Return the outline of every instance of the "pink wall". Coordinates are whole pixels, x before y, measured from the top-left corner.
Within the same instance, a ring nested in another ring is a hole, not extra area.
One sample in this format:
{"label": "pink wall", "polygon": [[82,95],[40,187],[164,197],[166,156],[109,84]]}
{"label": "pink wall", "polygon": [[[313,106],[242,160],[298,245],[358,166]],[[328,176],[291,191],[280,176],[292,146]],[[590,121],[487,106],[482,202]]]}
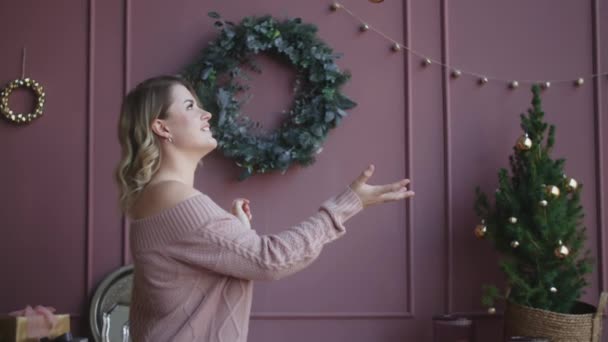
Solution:
{"label": "pink wall", "polygon": [[[234,21],[251,14],[300,17],[319,26],[319,36],[344,56],[339,64],[354,74],[344,92],[360,103],[333,133],[314,166],[280,175],[257,176],[242,184],[234,181],[238,169],[216,152],[197,175],[196,185],[226,207],[237,195],[251,198],[255,218],[254,227],[260,233],[276,232],[312,213],[325,198],[337,193],[369,162],[377,164],[376,182],[384,182],[405,176],[412,177],[417,195],[411,206],[393,204],[368,210],[350,221],[346,237],[326,247],[319,261],[306,270],[280,282],[256,283],[250,341],[430,341],[431,315],[447,311],[479,310],[480,285],[500,278],[492,247],[474,239],[473,188],[479,184],[490,192],[496,185],[498,168],[505,165],[519,131],[519,114],[527,109],[531,95],[527,84],[512,92],[499,82],[479,88],[468,76],[452,81],[437,66],[421,69],[417,58],[389,52],[387,42],[372,33],[361,35],[352,19],[343,13],[329,13],[327,1],[258,0],[252,1],[137,0],[39,1],[0,2],[0,61],[0,84],[5,84],[20,75],[21,46],[28,46],[27,74],[46,86],[47,103],[44,117],[22,129],[0,121],[1,169],[0,234],[0,313],[32,304],[47,304],[72,314],[78,327],[86,325],[88,301],[97,283],[110,271],[129,261],[124,236],[127,229],[117,207],[112,172],[120,154],[115,131],[120,101],[125,91],[148,76],[179,71],[215,33],[206,12],[213,10]],[[387,1],[378,6],[363,0],[343,0],[346,5],[391,36],[438,60],[445,57],[450,64],[507,79],[572,78],[608,68],[608,5],[594,1],[539,0],[532,2],[514,2],[471,0]],[[605,252],[597,253],[600,246],[607,247],[600,223],[606,224],[608,181],[606,138],[601,135],[608,129],[608,78],[604,77],[579,88],[568,86],[553,87],[543,96],[547,118],[557,125],[557,142],[554,156],[567,158],[567,172],[586,185],[583,199],[590,246],[598,258],[598,270],[592,276],[586,300],[597,301],[599,290],[608,284]],[[290,69],[263,58],[264,74],[254,79],[249,114],[272,127],[278,117],[265,115],[288,107]],[[480,324],[485,341],[497,337],[500,320],[491,317]],[[16,106],[25,97],[17,93]]]}

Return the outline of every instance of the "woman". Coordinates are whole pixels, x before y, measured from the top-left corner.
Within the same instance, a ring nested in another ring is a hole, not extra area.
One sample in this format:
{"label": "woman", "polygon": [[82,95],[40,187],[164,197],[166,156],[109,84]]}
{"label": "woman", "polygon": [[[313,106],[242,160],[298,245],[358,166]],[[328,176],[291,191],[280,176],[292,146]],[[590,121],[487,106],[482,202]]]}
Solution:
{"label": "woman", "polygon": [[201,159],[218,146],[210,130],[209,121],[212,115],[201,107],[193,88],[180,77],[162,76],[144,81],[129,93],[124,100],[119,126],[119,137],[122,149],[122,158],[115,175],[119,184],[121,208],[131,218],[130,243],[135,267],[133,294],[130,315],[130,332],[134,341],[179,341],[246,342],[252,298],[253,280],[277,280],[304,269],[318,257],[324,245],[342,236],[345,232],[344,222],[364,208],[379,203],[404,199],[415,195],[406,188],[409,181],[403,180],[387,185],[373,186],[366,183],[374,171],[372,164],[341,193],[325,202],[316,214],[299,224],[277,234],[259,235],[249,227],[251,216],[248,200],[237,199],[228,214],[207,196],[193,187],[195,171]]}

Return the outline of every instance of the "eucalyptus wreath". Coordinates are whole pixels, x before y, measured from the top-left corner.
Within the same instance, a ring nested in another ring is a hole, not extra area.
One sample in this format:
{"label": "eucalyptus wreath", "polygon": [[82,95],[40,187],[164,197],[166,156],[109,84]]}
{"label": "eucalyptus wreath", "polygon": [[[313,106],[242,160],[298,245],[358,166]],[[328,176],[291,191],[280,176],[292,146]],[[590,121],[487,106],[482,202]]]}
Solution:
{"label": "eucalyptus wreath", "polygon": [[[193,63],[186,67],[184,75],[194,86],[200,99],[207,110],[215,114],[211,122],[212,132],[225,156],[234,160],[243,170],[239,178],[243,180],[255,174],[276,171],[286,172],[293,164],[307,166],[314,163],[316,154],[320,152],[330,130],[336,127],[347,114],[346,110],[353,108],[357,104],[340,92],[340,88],[349,80],[350,74],[339,69],[335,60],[341,57],[316,36],[317,28],[313,25],[305,23],[299,18],[278,20],[270,16],[256,17],[246,17],[238,24],[224,20],[215,12],[210,12],[209,16],[215,19],[215,24],[220,34],[204,48]],[[267,131],[258,123],[241,113],[242,106],[247,100],[246,92],[249,88],[247,84],[249,70],[260,73],[261,69],[254,59],[260,52],[285,61],[296,69],[293,104],[279,127],[273,131]]]}

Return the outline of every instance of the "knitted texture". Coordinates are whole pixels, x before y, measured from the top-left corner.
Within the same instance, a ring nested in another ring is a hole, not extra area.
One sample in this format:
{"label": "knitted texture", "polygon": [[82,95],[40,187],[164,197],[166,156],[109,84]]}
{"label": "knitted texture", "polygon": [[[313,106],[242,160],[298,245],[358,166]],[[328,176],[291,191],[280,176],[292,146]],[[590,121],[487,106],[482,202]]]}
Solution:
{"label": "knitted texture", "polygon": [[344,192],[323,203],[318,212],[299,224],[276,234],[258,235],[255,230],[247,228],[237,218],[220,207],[204,194],[197,194],[180,202],[175,206],[148,217],[132,221],[130,227],[130,245],[134,263],[133,293],[130,311],[130,331],[133,341],[165,341],[246,342],[252,301],[253,280],[277,280],[302,270],[313,262],[319,255],[324,245],[344,235],[345,231],[344,223],[362,209],[361,199],[348,187]]}

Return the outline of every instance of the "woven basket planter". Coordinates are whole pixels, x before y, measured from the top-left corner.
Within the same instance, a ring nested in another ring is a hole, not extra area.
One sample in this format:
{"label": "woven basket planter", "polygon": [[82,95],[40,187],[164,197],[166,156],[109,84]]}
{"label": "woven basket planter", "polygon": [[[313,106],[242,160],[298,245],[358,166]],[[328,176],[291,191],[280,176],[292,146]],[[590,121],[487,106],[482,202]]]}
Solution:
{"label": "woven basket planter", "polygon": [[602,318],[604,308],[608,299],[608,293],[605,292],[601,294],[599,304],[597,308],[591,305],[581,302],[577,302],[572,314],[563,314],[524,306],[510,302],[507,302],[504,319],[505,329],[505,336],[531,336],[549,338],[551,342],[601,342]]}

